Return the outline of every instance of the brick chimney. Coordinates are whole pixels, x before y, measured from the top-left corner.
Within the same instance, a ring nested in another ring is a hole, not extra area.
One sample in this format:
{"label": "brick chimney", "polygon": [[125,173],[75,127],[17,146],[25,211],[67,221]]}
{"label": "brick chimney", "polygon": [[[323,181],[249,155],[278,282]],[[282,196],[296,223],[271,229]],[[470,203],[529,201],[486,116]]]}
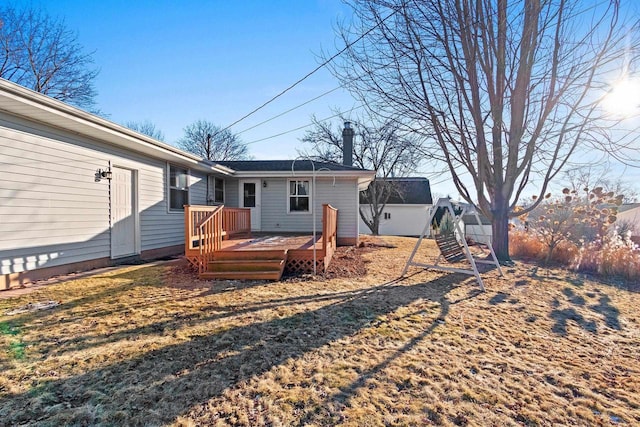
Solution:
{"label": "brick chimney", "polygon": [[351,127],[351,122],[347,121],[344,124],[344,128],[342,133],[343,143],[343,165],[349,166],[353,166],[353,145],[354,131]]}

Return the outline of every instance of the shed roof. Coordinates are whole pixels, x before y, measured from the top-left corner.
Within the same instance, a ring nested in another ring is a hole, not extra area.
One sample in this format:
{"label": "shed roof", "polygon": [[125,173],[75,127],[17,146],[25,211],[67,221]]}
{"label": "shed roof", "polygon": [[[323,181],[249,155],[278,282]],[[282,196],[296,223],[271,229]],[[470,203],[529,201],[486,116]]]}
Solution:
{"label": "shed roof", "polygon": [[627,203],[629,204],[625,204],[621,205],[618,209],[619,214],[620,213],[638,208],[640,208],[640,203]]}
{"label": "shed roof", "polygon": [[[382,181],[393,183],[396,187],[398,191],[392,193],[387,202],[387,204],[421,205],[429,205],[433,204],[429,181],[427,178],[421,177],[406,177],[402,178],[393,178],[379,179]],[[364,204],[368,203],[361,193],[360,199],[360,203]]]}

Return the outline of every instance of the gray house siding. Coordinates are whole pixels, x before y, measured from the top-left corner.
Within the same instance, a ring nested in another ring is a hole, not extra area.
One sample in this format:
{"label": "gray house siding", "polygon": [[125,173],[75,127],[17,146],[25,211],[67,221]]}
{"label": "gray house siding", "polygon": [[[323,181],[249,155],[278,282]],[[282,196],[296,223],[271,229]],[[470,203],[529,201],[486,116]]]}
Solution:
{"label": "gray house siding", "polygon": [[[0,275],[18,273],[38,268],[51,267],[111,257],[109,180],[94,181],[96,170],[107,168],[110,161],[112,166],[132,170],[136,178],[139,237],[137,244],[138,251],[146,251],[182,245],[184,221],[182,212],[169,212],[167,201],[167,162],[135,154],[116,147],[0,112]],[[206,175],[194,174],[190,178],[190,204],[206,204]]]}
{"label": "gray house siding", "polygon": [[[314,204],[316,211],[316,228],[319,233],[322,229],[322,204],[329,204],[338,209],[338,237],[343,238],[356,238],[358,234],[358,195],[357,183],[356,179],[346,179],[342,178],[336,179],[324,178],[316,178],[316,199]],[[261,188],[261,232],[291,232],[310,233],[313,228],[313,213],[288,213],[288,178],[268,178],[262,180],[267,182],[267,187]],[[230,196],[234,194],[238,197],[238,184],[236,180],[228,180],[230,189],[225,196]],[[299,176],[294,179],[307,179],[311,182],[313,178]],[[229,201],[228,206],[237,206],[237,198],[234,205]]]}
{"label": "gray house siding", "polygon": [[224,193],[225,201],[224,205],[231,207],[239,207],[239,193],[238,180],[235,179],[225,178],[225,195]]}

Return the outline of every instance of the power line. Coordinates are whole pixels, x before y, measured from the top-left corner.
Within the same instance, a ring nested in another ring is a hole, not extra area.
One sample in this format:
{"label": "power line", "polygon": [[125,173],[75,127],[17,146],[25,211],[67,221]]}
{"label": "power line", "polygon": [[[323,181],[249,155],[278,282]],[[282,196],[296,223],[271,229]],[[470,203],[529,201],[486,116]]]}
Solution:
{"label": "power line", "polygon": [[[313,125],[313,122],[302,126],[292,129],[273,135],[249,142],[243,143],[244,146],[260,142],[274,138],[294,132],[305,128]],[[329,117],[319,120],[320,122],[329,120],[339,116],[342,114],[347,114],[364,107],[364,105],[359,105],[349,110],[345,113],[340,112]]]}
{"label": "power line", "polygon": [[317,96],[307,101],[289,109],[279,114],[252,126],[241,131],[236,133],[236,135],[239,135],[269,122],[284,115],[312,102],[337,90],[343,87],[341,84],[340,86],[336,87]]}
{"label": "power line", "polygon": [[327,65],[356,43],[360,41],[374,30],[381,25],[398,12],[398,9],[396,9],[374,26],[369,29],[355,40],[346,44],[345,47],[326,60],[310,72],[267,101],[232,123],[223,129],[221,129],[218,133],[225,131],[254,114],[274,101],[289,91]]}

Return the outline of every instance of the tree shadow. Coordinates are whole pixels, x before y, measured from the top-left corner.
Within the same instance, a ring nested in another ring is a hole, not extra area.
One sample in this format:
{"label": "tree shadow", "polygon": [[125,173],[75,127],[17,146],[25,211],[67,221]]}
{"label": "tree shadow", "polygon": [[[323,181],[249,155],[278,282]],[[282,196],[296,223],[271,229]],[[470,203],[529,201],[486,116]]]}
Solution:
{"label": "tree shadow", "polygon": [[565,287],[562,292],[568,298],[570,303],[579,306],[583,306],[586,304],[586,300],[582,296],[575,294],[575,293],[572,288],[566,287]]}
{"label": "tree shadow", "polygon": [[509,296],[509,294],[499,292],[490,299],[489,302],[490,305],[497,305],[506,301]]}
{"label": "tree shadow", "polygon": [[598,305],[594,305],[589,307],[591,310],[596,312],[604,316],[606,325],[611,328],[617,330],[622,330],[621,325],[619,319],[619,310],[614,306],[610,303],[611,301],[608,295],[602,295],[598,301]]}
{"label": "tree shadow", "polygon": [[597,333],[597,327],[596,322],[592,320],[588,321],[573,308],[560,309],[553,310],[550,314],[550,317],[556,321],[552,328],[552,332],[565,337],[567,334],[567,324],[569,320],[573,321],[587,331],[593,333]]}
{"label": "tree shadow", "polygon": [[[324,399],[323,410],[314,412],[307,411],[300,421],[297,426],[315,425],[320,424],[321,421],[329,419],[335,419],[338,414],[332,413],[329,408],[338,408],[346,406],[351,398],[356,395],[357,391],[366,386],[367,382],[378,375],[404,354],[411,351],[440,325],[441,325],[449,312],[450,305],[471,298],[471,296],[466,297],[451,303],[444,296],[440,301],[440,312],[436,319],[430,324],[418,335],[414,337],[382,362],[365,371],[354,381],[347,386],[340,389],[340,391]],[[476,295],[480,294],[481,292],[476,293]]]}
{"label": "tree shadow", "polygon": [[[305,298],[309,300],[326,298],[334,300],[319,308],[302,312],[283,318],[274,318],[199,336],[193,336],[187,341],[150,351],[142,355],[67,378],[43,382],[27,392],[16,394],[7,394],[0,399],[0,418],[10,425],[32,422],[37,419],[40,424],[163,424],[170,423],[196,405],[202,404],[236,384],[339,339],[350,336],[369,326],[376,317],[387,314],[421,299],[439,302],[444,316],[448,311],[447,294],[466,278],[458,274],[408,286],[395,281],[355,291],[295,298],[284,298],[245,308],[255,310],[282,304],[297,304]],[[344,399],[363,382],[365,378],[343,391]],[[156,328],[181,326],[177,319],[175,324],[160,321]],[[419,341],[418,337],[405,345],[399,352],[412,347]],[[426,335],[435,328],[434,323],[421,335]],[[206,322],[208,317],[203,317],[189,322]]]}

